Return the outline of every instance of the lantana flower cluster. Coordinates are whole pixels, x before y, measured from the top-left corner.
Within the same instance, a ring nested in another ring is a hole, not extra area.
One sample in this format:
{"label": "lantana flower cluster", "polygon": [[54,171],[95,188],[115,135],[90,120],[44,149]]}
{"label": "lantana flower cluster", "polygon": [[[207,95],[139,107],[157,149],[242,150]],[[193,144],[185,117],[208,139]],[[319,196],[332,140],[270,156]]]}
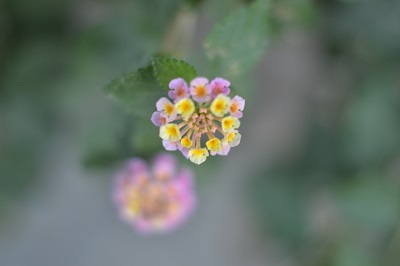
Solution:
{"label": "lantana flower cluster", "polygon": [[154,160],[152,169],[149,168],[145,161],[138,158],[134,158],[128,161],[125,168],[116,176],[116,181],[114,191],[114,199],[122,219],[133,226],[139,233],[166,232],[172,230],[184,222],[192,211],[195,205],[196,199],[193,181],[192,173],[189,169],[184,169],[179,172],[176,171],[176,163],[175,158],[170,155],[164,154],[158,154]]}
{"label": "lantana flower cluster", "polygon": [[160,127],[159,135],[163,141],[163,145],[166,150],[180,150],[185,157],[190,159],[193,163],[200,164],[204,162],[209,155],[227,155],[231,148],[237,146],[240,142],[241,136],[238,130],[240,123],[239,119],[242,117],[245,104],[245,100],[239,96],[229,97],[230,91],[230,81],[218,77],[209,82],[208,78],[198,77],[191,81],[189,87],[183,78],[177,78],[170,81],[169,86],[170,90],[168,96],[171,98],[161,97],[156,104],[157,111],[153,113],[151,120],[155,125]]}

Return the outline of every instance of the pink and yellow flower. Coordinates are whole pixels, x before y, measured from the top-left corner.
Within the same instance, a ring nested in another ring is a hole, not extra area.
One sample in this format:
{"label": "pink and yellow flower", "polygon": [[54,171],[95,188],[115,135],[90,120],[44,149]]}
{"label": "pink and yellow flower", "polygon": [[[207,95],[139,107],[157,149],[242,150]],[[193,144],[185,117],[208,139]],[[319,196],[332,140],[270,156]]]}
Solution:
{"label": "pink and yellow flower", "polygon": [[211,98],[211,90],[208,83],[208,78],[199,77],[194,79],[193,79],[190,84],[190,93],[194,100],[199,103],[203,103],[209,101]]}
{"label": "pink and yellow flower", "polygon": [[114,200],[118,208],[121,218],[141,233],[166,232],[174,229],[183,223],[192,212],[195,205],[196,199],[191,171],[184,169],[179,172],[176,171],[176,161],[171,155],[161,154],[154,159],[153,168],[149,169],[147,164],[143,160],[136,158],[129,160],[126,166],[117,176],[114,191]]}
{"label": "pink and yellow flower", "polygon": [[216,78],[209,84],[207,78],[195,78],[190,83],[190,94],[182,93],[185,97],[176,97],[176,92],[177,88],[185,88],[186,83],[182,78],[177,78],[170,82],[171,90],[169,94],[171,98],[175,100],[174,109],[170,108],[171,101],[163,97],[157,103],[157,109],[160,114],[153,114],[152,120],[155,125],[160,127],[160,136],[163,140],[163,145],[166,150],[179,150],[183,155],[194,163],[199,164],[203,163],[209,155],[227,155],[231,148],[236,146],[240,143],[241,136],[237,130],[240,126],[239,118],[242,118],[245,100],[239,96],[235,96],[232,100],[229,96],[230,88],[230,82],[222,78]]}

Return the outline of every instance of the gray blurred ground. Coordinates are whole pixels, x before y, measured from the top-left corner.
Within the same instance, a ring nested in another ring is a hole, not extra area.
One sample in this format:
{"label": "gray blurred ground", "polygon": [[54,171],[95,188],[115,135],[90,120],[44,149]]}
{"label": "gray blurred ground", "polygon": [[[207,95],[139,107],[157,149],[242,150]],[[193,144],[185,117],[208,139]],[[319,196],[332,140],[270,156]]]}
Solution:
{"label": "gray blurred ground", "polygon": [[251,113],[245,113],[242,131],[242,143],[230,155],[229,160],[223,160],[227,164],[220,167],[214,181],[206,185],[201,192],[197,210],[188,222],[178,231],[169,235],[145,237],[138,235],[119,220],[110,198],[111,184],[110,173],[86,171],[80,165],[80,151],[68,133],[60,129],[51,141],[52,147],[44,157],[42,172],[43,178],[37,189],[28,197],[29,201],[17,206],[8,221],[0,230],[0,264],[6,266],[94,266],[127,265],[156,266],[156,265],[191,266],[226,266],[296,265],[296,262],[285,260],[285,251],[260,237],[256,222],[250,215],[243,198],[243,183],[247,177],[248,169],[261,164],[265,166],[273,155],[291,153],[301,141],[305,113],[310,102],[310,92],[317,90],[320,77],[323,71],[318,53],[318,42],[309,34],[294,32],[271,44],[267,55],[257,69],[259,89],[253,103],[248,100],[246,104]]}

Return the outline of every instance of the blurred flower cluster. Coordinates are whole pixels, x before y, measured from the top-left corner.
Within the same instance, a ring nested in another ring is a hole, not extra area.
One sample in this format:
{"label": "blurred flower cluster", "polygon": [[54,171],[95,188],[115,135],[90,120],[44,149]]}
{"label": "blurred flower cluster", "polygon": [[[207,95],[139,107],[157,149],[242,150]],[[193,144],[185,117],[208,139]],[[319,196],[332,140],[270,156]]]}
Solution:
{"label": "blurred flower cluster", "polygon": [[196,201],[196,197],[192,177],[192,173],[189,169],[184,169],[179,172],[177,171],[175,158],[170,155],[164,154],[158,154],[155,158],[151,169],[142,159],[136,158],[130,159],[123,170],[117,174],[114,195],[114,200],[118,207],[121,218],[141,233],[166,232],[175,228],[187,219],[188,215],[192,212]]}

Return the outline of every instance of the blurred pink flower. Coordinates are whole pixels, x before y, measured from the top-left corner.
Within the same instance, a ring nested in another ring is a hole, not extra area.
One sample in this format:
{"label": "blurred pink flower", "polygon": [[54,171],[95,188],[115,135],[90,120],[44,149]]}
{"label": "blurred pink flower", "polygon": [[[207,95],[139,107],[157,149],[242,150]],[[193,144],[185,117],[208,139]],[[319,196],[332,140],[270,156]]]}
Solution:
{"label": "blurred pink flower", "polygon": [[160,154],[155,157],[151,170],[143,159],[136,158],[130,159],[123,170],[117,174],[114,190],[114,199],[122,219],[133,226],[138,232],[143,233],[168,232],[176,228],[184,222],[192,212],[196,202],[196,198],[193,181],[193,175],[191,171],[185,168],[177,173],[175,157],[165,154]]}

